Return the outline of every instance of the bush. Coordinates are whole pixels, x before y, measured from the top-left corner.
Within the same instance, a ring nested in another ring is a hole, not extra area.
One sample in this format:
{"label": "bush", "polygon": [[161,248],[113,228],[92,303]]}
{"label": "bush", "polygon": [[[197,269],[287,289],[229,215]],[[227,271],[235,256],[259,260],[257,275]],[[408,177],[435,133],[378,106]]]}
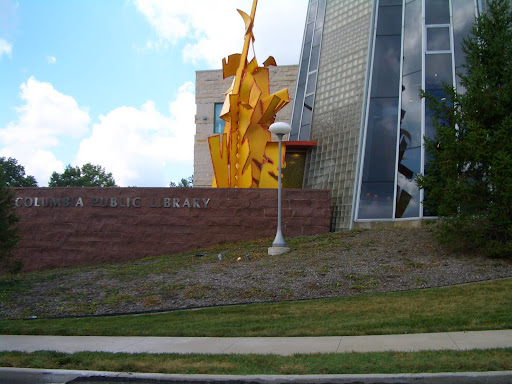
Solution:
{"label": "bush", "polygon": [[0,184],[0,269],[13,274],[17,273],[22,269],[23,265],[22,261],[14,258],[14,250],[16,247],[20,238],[16,224],[19,220],[19,219],[14,210],[14,193],[6,187]]}

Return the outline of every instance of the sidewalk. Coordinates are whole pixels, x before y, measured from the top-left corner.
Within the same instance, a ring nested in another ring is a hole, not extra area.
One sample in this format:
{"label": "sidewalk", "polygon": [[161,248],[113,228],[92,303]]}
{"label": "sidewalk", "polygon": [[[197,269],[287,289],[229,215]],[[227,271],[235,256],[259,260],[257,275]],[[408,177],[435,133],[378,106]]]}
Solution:
{"label": "sidewalk", "polygon": [[0,351],[14,351],[31,352],[41,350],[49,350],[70,353],[82,351],[96,351],[118,353],[172,353],[185,354],[189,353],[210,354],[267,354],[290,355],[298,353],[332,353],[397,351],[410,352],[424,350],[460,350],[502,348],[512,348],[512,330],[493,331],[453,332],[422,334],[396,335],[349,336],[303,337],[205,337],[201,338],[187,337],[123,337],[81,336],[38,336],[16,335],[0,335]]}

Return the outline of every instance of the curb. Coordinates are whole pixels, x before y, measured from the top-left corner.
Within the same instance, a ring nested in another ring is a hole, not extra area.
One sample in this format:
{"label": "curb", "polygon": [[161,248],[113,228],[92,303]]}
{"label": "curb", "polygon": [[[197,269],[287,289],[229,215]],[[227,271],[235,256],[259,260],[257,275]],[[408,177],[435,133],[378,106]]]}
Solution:
{"label": "curb", "polygon": [[479,383],[494,384],[510,384],[512,380],[512,371],[482,372],[409,374],[368,374],[312,375],[249,375],[245,376],[227,375],[195,375],[111,372],[97,371],[65,370],[54,370],[19,368],[0,368],[0,383],[13,384],[18,383],[53,384],[76,383],[86,384],[93,383],[141,383],[164,384],[168,383],[195,384],[222,384],[226,383],[233,384],[247,384],[251,383],[266,384],[288,384],[292,383],[307,384],[445,384],[475,384]]}

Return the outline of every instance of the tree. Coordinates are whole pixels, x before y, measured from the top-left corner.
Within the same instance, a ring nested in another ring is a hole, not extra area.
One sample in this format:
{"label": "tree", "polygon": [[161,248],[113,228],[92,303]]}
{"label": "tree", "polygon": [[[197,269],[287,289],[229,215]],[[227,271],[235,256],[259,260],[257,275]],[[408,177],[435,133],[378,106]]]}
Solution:
{"label": "tree", "polygon": [[23,166],[19,164],[16,159],[10,157],[7,159],[4,157],[0,157],[0,183],[2,186],[13,187],[37,187],[37,182],[34,176],[25,175],[25,170]]}
{"label": "tree", "polygon": [[178,184],[172,181],[170,182],[169,187],[182,187],[189,188],[193,187],[193,175],[185,179],[186,178],[182,178]]}
{"label": "tree", "polygon": [[78,166],[74,167],[70,165],[67,166],[62,174],[55,172],[52,173],[49,183],[49,187],[116,187],[115,180],[112,175],[112,173],[107,173],[104,168],[98,165],[92,165],[91,163],[87,163],[82,166],[81,170]]}
{"label": "tree", "polygon": [[462,95],[451,88],[445,87],[448,98],[444,101],[429,94],[423,93],[435,118],[436,134],[433,140],[426,139],[426,149],[429,160],[425,175],[418,176],[418,183],[426,192],[425,207],[441,217],[439,239],[458,248],[481,250],[489,256],[510,256],[512,249],[512,37],[512,11],[508,0],[490,0],[488,4],[488,12],[479,17],[472,29],[470,37],[464,41],[463,48],[466,55],[466,74],[459,74],[462,86],[466,89]]}
{"label": "tree", "polygon": [[14,193],[2,183],[0,185],[0,267],[4,270],[6,270],[11,273],[17,273],[22,269],[23,265],[22,260],[14,260],[14,251],[20,238],[16,224],[19,220],[19,219],[14,210]]}

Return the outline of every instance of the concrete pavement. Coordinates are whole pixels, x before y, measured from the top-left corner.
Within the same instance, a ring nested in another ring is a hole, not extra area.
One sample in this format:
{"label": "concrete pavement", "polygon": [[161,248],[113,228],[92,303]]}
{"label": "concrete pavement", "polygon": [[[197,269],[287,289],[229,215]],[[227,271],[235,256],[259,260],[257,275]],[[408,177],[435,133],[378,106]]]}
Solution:
{"label": "concrete pavement", "polygon": [[190,353],[209,354],[267,354],[290,355],[301,353],[331,353],[399,351],[409,352],[425,350],[460,350],[502,348],[512,348],[512,330],[454,332],[399,335],[343,336],[308,337],[190,337],[129,337],[75,336],[39,336],[17,335],[0,335],[0,351],[14,351],[31,352],[41,350],[49,350],[70,353],[82,351],[96,351],[118,353],[171,353],[186,354]]}
{"label": "concrete pavement", "polygon": [[[31,352],[39,350],[50,350],[70,353],[82,351],[94,351],[136,353],[141,352],[156,353],[251,354],[272,354],[289,355],[297,353],[326,353],[435,350],[458,350],[500,348],[512,348],[512,330],[460,332],[400,335],[301,337],[259,337],[255,338],[239,337],[218,338],[214,337],[195,338],[187,337],[111,337],[89,336],[82,337],[48,336],[0,335],[0,351],[18,351]],[[377,384],[410,384],[475,384],[479,383],[496,384],[512,384],[512,371],[503,372],[416,374],[313,375],[287,376],[265,375],[237,376],[215,375],[178,375],[33,369],[15,368],[0,368],[0,383],[19,384],[79,383],[86,384],[114,383],[119,384],[151,383],[172,384],[180,383],[201,384],[207,383],[232,384],[290,384],[294,383],[309,384]]]}

